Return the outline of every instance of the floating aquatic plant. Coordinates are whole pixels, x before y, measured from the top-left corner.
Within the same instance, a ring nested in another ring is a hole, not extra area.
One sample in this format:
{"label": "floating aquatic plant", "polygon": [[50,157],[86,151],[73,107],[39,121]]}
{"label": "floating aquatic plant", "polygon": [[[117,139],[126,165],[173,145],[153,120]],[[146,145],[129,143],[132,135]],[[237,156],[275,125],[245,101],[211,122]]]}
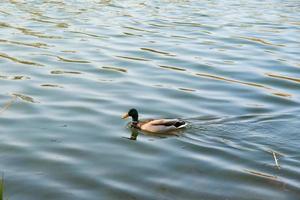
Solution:
{"label": "floating aquatic plant", "polygon": [[4,187],[3,174],[2,177],[0,180],[0,200],[3,200]]}

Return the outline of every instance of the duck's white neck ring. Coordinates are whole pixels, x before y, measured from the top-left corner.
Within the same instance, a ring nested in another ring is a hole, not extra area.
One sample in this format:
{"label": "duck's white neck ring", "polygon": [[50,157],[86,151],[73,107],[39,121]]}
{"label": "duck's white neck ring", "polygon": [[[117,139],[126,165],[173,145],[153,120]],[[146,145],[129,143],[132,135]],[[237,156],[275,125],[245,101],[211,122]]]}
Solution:
{"label": "duck's white neck ring", "polygon": [[138,128],[138,121],[132,121],[131,126],[135,128]]}

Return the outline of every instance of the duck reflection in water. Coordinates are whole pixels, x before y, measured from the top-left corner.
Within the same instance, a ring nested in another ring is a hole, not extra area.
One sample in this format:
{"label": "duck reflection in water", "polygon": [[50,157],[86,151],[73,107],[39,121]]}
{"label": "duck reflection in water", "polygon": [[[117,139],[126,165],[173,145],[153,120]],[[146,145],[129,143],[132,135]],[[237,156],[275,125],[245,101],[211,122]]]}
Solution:
{"label": "duck reflection in water", "polygon": [[[134,128],[131,128],[131,136],[129,137],[123,137],[123,138],[131,140],[137,140],[138,135],[140,134],[139,130]],[[147,136],[151,136],[155,138],[159,138],[162,139],[167,138],[167,135],[165,134],[154,134],[148,133]],[[175,136],[179,137],[179,135],[174,133],[172,135],[168,135],[169,137],[171,136]]]}
{"label": "duck reflection in water", "polygon": [[138,130],[134,129],[132,129],[131,132],[131,137],[126,139],[134,140],[137,140],[137,138],[139,134]]}

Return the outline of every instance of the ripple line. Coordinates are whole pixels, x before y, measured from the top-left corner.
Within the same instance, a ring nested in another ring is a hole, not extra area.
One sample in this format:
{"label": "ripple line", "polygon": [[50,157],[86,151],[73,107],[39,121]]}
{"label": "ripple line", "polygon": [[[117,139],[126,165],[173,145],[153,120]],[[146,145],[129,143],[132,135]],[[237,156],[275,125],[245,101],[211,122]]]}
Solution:
{"label": "ripple line", "polygon": [[45,35],[45,34],[40,32],[34,31],[30,29],[22,27],[13,26],[9,24],[2,22],[0,22],[0,27],[10,28],[18,30],[22,32],[23,34],[33,36],[40,38],[55,39],[62,39],[62,37],[58,36]]}
{"label": "ripple line", "polygon": [[80,63],[91,63],[89,61],[81,60],[77,60],[64,58],[59,56],[56,56],[59,60],[65,62]]}
{"label": "ripple line", "polygon": [[237,80],[225,78],[214,75],[202,73],[197,73],[194,75],[205,77],[214,79],[221,80],[229,82],[238,83],[251,86],[262,88],[268,89],[272,89],[270,88],[260,84],[248,82],[245,82]]}
{"label": "ripple line", "polygon": [[30,78],[31,77],[23,76],[24,75],[9,76],[0,75],[0,79],[5,80],[29,80]]}
{"label": "ripple line", "polygon": [[135,57],[121,56],[117,56],[115,57],[126,59],[140,61],[149,61],[149,60],[142,58]]}
{"label": "ripple line", "polygon": [[42,84],[41,87],[45,87],[56,88],[62,88],[64,87],[59,85],[53,84]]}
{"label": "ripple line", "polygon": [[276,78],[292,81],[298,83],[300,83],[300,78],[295,78],[284,76],[271,73],[266,73],[266,75],[274,78]]}
{"label": "ripple line", "polygon": [[102,68],[102,69],[114,71],[120,72],[127,73],[127,69],[117,67],[105,66],[103,67]]}
{"label": "ripple line", "polygon": [[44,43],[38,43],[40,42],[36,43],[28,43],[16,41],[13,41],[0,39],[0,42],[4,43],[8,43],[13,44],[20,45],[33,47],[40,48],[48,47],[50,45],[48,45]]}
{"label": "ripple line", "polygon": [[35,99],[29,96],[25,96],[27,95],[17,93],[13,93],[12,95],[17,97],[23,101],[33,103],[40,103],[38,101],[34,100]]}
{"label": "ripple line", "polygon": [[128,29],[132,30],[145,32],[150,33],[156,33],[158,32],[146,30],[133,27],[125,26],[122,27]]}
{"label": "ripple line", "polygon": [[171,53],[156,50],[149,48],[140,48],[141,50],[146,51],[152,52],[155,53],[164,55],[169,56],[176,56],[173,54],[169,54]]}
{"label": "ripple line", "polygon": [[286,45],[278,44],[274,44],[265,40],[257,38],[252,37],[248,37],[240,36],[239,38],[254,42],[259,43],[264,45],[275,46],[279,47],[283,47]]}
{"label": "ripple line", "polygon": [[40,66],[44,66],[41,64],[29,61],[21,60],[17,58],[10,56],[4,53],[1,53],[0,51],[0,57],[5,58],[16,63],[19,63],[27,65]]}
{"label": "ripple line", "polygon": [[186,71],[186,69],[172,66],[160,65],[158,66],[165,69],[167,69],[179,71]]}
{"label": "ripple line", "polygon": [[57,74],[55,75],[64,74],[76,74],[74,75],[83,74],[80,72],[74,71],[70,71],[58,70],[54,70],[49,73],[53,74]]}
{"label": "ripple line", "polygon": [[101,36],[89,33],[82,32],[78,31],[68,31],[72,33],[80,34],[92,37],[99,38],[110,38],[106,36]]}
{"label": "ripple line", "polygon": [[32,21],[35,21],[45,23],[52,24],[56,25],[56,27],[63,28],[67,28],[70,26],[66,23],[60,22],[54,22],[52,21],[39,19],[35,18],[31,18]]}
{"label": "ripple line", "polygon": [[[91,62],[84,60],[78,60],[65,58],[63,57],[50,54],[38,54],[41,55],[52,57],[54,57],[58,59],[60,61],[72,63],[79,63],[86,64]],[[77,53],[74,51],[66,51],[69,53],[71,52],[72,53]]]}

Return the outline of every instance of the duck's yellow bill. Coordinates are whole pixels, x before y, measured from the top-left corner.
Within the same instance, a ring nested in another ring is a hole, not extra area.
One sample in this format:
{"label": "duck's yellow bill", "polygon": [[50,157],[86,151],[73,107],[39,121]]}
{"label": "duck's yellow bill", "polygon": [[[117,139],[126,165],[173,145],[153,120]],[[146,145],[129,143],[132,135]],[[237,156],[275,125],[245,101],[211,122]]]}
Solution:
{"label": "duck's yellow bill", "polygon": [[129,117],[128,113],[124,113],[126,114],[122,115],[122,119],[127,119]]}

